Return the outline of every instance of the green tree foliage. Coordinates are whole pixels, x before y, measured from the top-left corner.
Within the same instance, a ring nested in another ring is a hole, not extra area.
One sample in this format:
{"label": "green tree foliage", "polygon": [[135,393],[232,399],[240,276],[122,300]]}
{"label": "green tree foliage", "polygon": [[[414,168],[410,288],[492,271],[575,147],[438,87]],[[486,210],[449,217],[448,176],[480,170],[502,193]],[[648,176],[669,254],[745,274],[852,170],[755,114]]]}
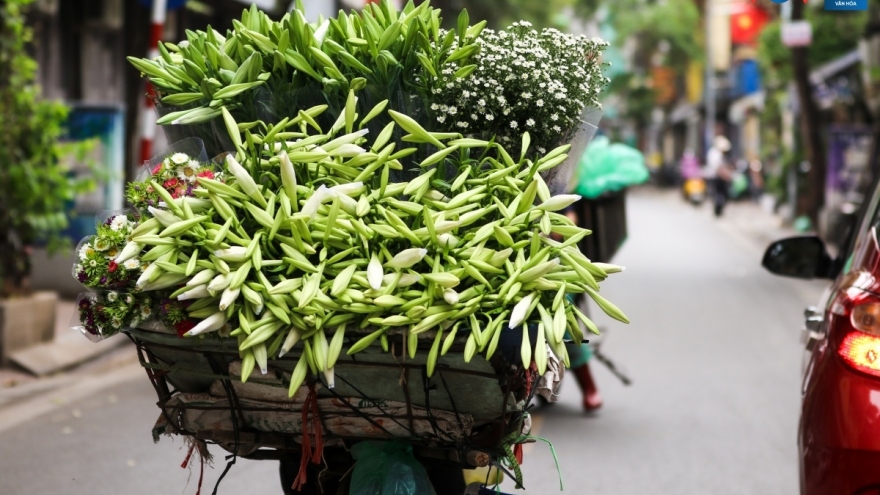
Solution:
{"label": "green tree foliage", "polygon": [[31,269],[27,251],[37,238],[44,238],[56,247],[61,242],[58,233],[66,227],[65,204],[86,184],[69,180],[67,171],[59,162],[60,151],[58,140],[62,133],[67,111],[64,105],[40,100],[40,89],[34,81],[38,64],[25,52],[33,34],[25,24],[23,10],[32,0],[0,0],[0,130],[0,242],[0,297],[12,295],[22,290]]}
{"label": "green tree foliage", "polygon": [[[826,12],[820,6],[806,9],[806,19],[811,23],[813,30],[813,40],[808,52],[811,66],[815,67],[838,57],[856,48],[864,32],[868,17],[866,12]],[[788,47],[783,45],[781,39],[781,21],[776,20],[766,26],[759,39],[758,60],[768,86],[780,86],[792,81],[791,53]]]}
{"label": "green tree foliage", "polygon": [[502,29],[514,22],[520,20],[526,20],[532,23],[538,29],[545,27],[553,27],[562,28],[567,21],[560,17],[567,7],[573,7],[578,0],[546,0],[540,1],[522,0],[432,0],[431,5],[442,10],[444,14],[444,27],[453,27],[459,13],[463,9],[467,9],[472,22],[486,20],[492,29]]}
{"label": "green tree foliage", "polygon": [[704,53],[702,42],[702,28],[700,14],[692,0],[668,0],[661,2],[650,0],[620,0],[608,4],[609,17],[620,40],[633,39],[638,40],[638,53],[637,60],[648,63],[648,58],[658,55],[663,58],[653,61],[676,70],[679,74],[683,73],[689,63],[702,60]]}
{"label": "green tree foliage", "polygon": [[604,21],[612,26],[616,36],[612,43],[615,47],[622,47],[626,42],[634,43],[630,71],[613,76],[608,92],[619,96],[624,103],[622,114],[642,125],[647,123],[655,106],[655,92],[648,79],[651,67],[659,65],[670,68],[680,77],[684,75],[690,63],[702,61],[704,55],[702,40],[702,27],[700,14],[693,0],[617,0],[611,3],[600,0],[576,0],[576,11],[582,16],[587,17],[599,14],[603,9]]}

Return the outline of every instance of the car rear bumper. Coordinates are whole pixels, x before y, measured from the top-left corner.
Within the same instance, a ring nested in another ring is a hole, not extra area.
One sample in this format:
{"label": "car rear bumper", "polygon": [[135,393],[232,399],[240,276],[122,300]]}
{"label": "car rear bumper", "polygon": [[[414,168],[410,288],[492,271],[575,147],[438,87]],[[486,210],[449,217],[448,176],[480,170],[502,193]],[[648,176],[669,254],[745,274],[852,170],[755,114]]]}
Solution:
{"label": "car rear bumper", "polygon": [[870,377],[851,370],[832,352],[825,351],[811,374],[804,397],[799,439],[801,464],[802,495],[880,495],[880,378]]}

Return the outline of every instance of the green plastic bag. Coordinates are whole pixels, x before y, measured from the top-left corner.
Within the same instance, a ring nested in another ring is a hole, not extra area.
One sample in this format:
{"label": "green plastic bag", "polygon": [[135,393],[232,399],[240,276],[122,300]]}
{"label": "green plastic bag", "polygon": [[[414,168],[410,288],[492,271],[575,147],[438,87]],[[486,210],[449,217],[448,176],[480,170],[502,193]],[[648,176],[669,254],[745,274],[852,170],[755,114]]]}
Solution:
{"label": "green plastic bag", "polygon": [[411,445],[401,442],[366,441],[354,445],[351,451],[355,461],[349,495],[436,495],[428,477],[425,468],[413,457]]}
{"label": "green plastic bag", "polygon": [[579,162],[574,183],[576,193],[586,198],[593,199],[598,197],[607,192],[617,191],[647,181],[649,177],[649,171],[645,164],[644,156],[639,150],[619,143],[611,144],[608,138],[604,136],[597,136],[589,145],[583,154]]}

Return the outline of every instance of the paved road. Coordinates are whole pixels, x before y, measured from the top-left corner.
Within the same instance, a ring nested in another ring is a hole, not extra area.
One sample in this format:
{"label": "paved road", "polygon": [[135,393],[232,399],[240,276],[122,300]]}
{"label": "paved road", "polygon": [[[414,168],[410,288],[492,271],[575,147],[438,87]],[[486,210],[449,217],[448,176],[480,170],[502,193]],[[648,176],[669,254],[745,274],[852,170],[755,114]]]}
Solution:
{"label": "paved road", "polygon": [[[635,384],[625,388],[600,366],[596,374],[607,403],[598,416],[586,419],[577,408],[579,396],[573,380],[567,383],[560,402],[542,412],[539,435],[554,441],[567,492],[582,494],[720,494],[776,495],[797,493],[796,432],[799,404],[801,348],[798,338],[803,306],[816,302],[824,284],[781,279],[766,273],[759,265],[763,247],[740,233],[758,221],[735,214],[716,222],[707,209],[690,208],[673,195],[632,195],[629,199],[630,236],[615,261],[628,267],[624,274],[610,278],[602,291],[625,311],[632,322],[628,327],[602,319],[609,332],[603,351],[626,366]],[[549,494],[558,490],[554,464],[547,448],[538,443],[524,465],[527,494]]]}
{"label": "paved road", "polygon": [[[595,369],[607,405],[595,418],[581,415],[575,383],[567,383],[560,403],[537,413],[537,434],[553,441],[558,454],[567,494],[784,494],[797,492],[795,433],[799,400],[800,345],[798,341],[799,316],[804,305],[816,301],[821,285],[776,279],[759,268],[760,248],[735,225],[744,219],[726,218],[717,223],[706,211],[690,208],[669,194],[643,193],[630,196],[630,238],[616,261],[627,266],[627,272],[608,281],[602,291],[626,311],[633,323],[627,327],[598,318],[610,330],[604,351],[626,366],[635,383],[624,388],[602,368]],[[194,494],[199,472],[179,468],[187,450],[182,442],[165,438],[154,446],[149,430],[157,416],[152,389],[137,369],[131,378],[91,395],[73,386],[39,400],[55,401],[54,408],[38,403],[43,414],[28,420],[26,409],[15,427],[0,428],[0,493],[12,495],[104,494]],[[220,493],[279,493],[275,463],[239,461],[224,481]],[[552,457],[543,443],[529,449],[524,467],[527,493],[534,495],[558,492],[558,483]],[[223,468],[222,451],[217,450],[214,470],[206,470],[204,494],[209,492]]]}

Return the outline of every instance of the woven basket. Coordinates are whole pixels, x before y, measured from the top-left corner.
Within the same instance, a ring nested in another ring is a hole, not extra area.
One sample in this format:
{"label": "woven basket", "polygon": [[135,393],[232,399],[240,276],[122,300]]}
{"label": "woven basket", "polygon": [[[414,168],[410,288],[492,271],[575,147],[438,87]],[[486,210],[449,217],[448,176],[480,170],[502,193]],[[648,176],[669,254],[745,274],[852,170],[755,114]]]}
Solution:
{"label": "woven basket", "polygon": [[389,335],[390,353],[374,345],[353,356],[341,355],[335,366],[335,388],[328,388],[323,374],[311,375],[292,397],[288,397],[289,374],[300,357],[296,349],[281,359],[270,360],[268,373],[263,375],[256,369],[246,383],[241,383],[239,355],[235,339],[182,339],[158,327],[125,330],[137,347],[139,359],[157,393],[161,413],[154,430],[154,438],[164,434],[184,435],[204,442],[215,443],[242,457],[258,459],[287,459],[301,455],[304,434],[313,446],[319,439],[326,448],[349,448],[352,443],[363,440],[397,439],[412,443],[419,455],[472,465],[481,463],[475,457],[504,456],[504,439],[521,434],[526,418],[527,391],[534,390],[535,373],[507,363],[500,352],[489,362],[477,354],[468,364],[463,360],[464,338],[454,344],[446,356],[440,357],[433,376],[427,377],[425,359],[434,335],[426,331],[415,359],[406,358],[401,335]]}

